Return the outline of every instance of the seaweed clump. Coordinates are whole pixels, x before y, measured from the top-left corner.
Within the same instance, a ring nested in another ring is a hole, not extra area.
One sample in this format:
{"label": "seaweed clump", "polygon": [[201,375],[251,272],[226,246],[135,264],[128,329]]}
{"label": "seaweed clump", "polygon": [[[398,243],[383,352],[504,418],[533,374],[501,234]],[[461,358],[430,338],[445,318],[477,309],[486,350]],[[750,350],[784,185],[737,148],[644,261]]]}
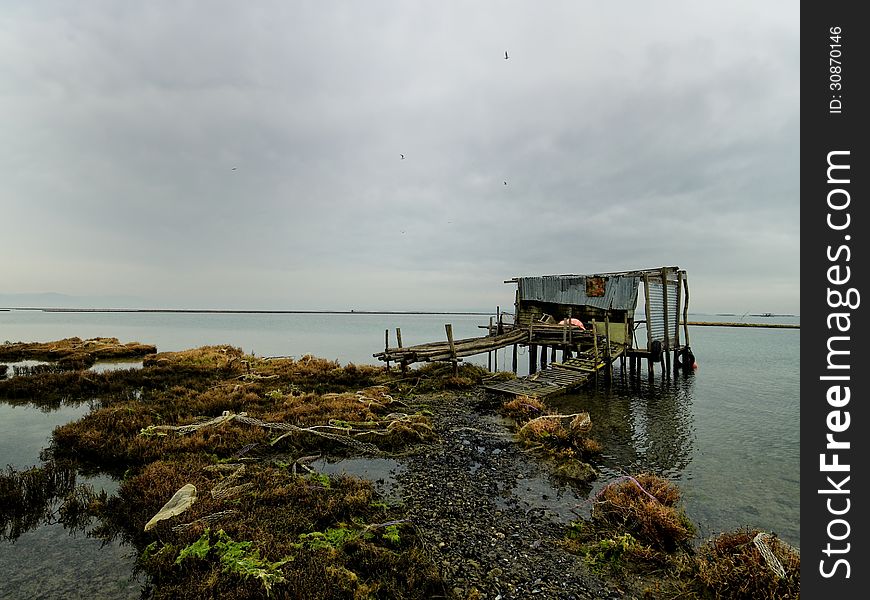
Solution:
{"label": "seaweed clump", "polygon": [[800,596],[800,555],[796,550],[775,536],[756,529],[744,528],[734,531],[726,532],[704,543],[698,551],[696,559],[687,570],[686,576],[691,577],[696,592],[702,597],[711,595],[717,598],[730,598],[746,600],[796,598]]}
{"label": "seaweed clump", "polygon": [[627,476],[621,480],[609,484],[600,491],[595,500],[592,512],[593,520],[607,527],[629,532],[643,542],[662,551],[671,552],[677,549],[688,549],[695,534],[695,527],[679,503],[681,495],[678,487],[670,481],[652,474],[644,473],[634,477]]}
{"label": "seaweed clump", "polygon": [[597,477],[596,471],[587,461],[602,450],[601,445],[590,436],[592,424],[589,414],[585,412],[567,415],[551,414],[543,402],[535,397],[521,395],[502,404],[502,412],[513,419],[518,425],[517,436],[520,442],[531,449],[540,451],[555,462],[555,474],[563,478],[585,483]]}
{"label": "seaweed clump", "polygon": [[649,584],[660,592],[665,588],[672,591],[681,590],[674,597],[680,596],[687,586],[680,580],[681,565],[692,563],[690,540],[696,530],[679,504],[680,492],[676,485],[655,475],[641,474],[636,476],[627,476],[604,487],[595,497],[590,520],[577,520],[569,527],[563,545],[568,551],[580,555],[592,570],[618,576],[632,575],[638,578],[635,584],[646,576]]}

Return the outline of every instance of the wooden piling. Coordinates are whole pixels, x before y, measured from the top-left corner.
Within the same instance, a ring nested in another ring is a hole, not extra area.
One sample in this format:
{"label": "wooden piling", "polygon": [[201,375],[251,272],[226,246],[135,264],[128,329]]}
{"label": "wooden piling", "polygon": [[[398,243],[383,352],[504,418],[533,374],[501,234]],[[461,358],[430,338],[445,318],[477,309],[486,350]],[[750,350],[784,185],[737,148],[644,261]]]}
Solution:
{"label": "wooden piling", "polygon": [[596,327],[596,323],[595,319],[592,319],[591,322],[593,337],[593,353],[595,364],[595,372],[594,374],[596,385],[598,381],[598,372],[599,352],[597,336]]}
{"label": "wooden piling", "polygon": [[623,351],[621,358],[621,367],[624,372],[626,368],[626,357],[628,352],[631,348],[631,336],[629,332],[628,322],[627,315],[627,310],[624,315],[624,328]]}
{"label": "wooden piling", "polygon": [[612,367],[610,333],[609,312],[605,312],[605,332],[606,340],[605,355],[607,363],[606,377],[609,382],[612,378]]}
{"label": "wooden piling", "polygon": [[661,268],[662,288],[663,316],[664,326],[663,359],[663,376],[669,378],[670,376],[670,352],[671,348],[670,339],[669,314],[668,295],[668,274],[666,266]]}
{"label": "wooden piling", "polygon": [[458,376],[458,361],[456,355],[455,345],[453,335],[452,324],[446,324],[445,327],[452,359],[453,365],[454,376]]}
{"label": "wooden piling", "polygon": [[389,351],[389,329],[385,329],[385,345],[386,361],[385,359],[386,367],[387,372],[390,370]]}
{"label": "wooden piling", "polygon": [[[488,371],[492,373],[492,351],[487,352],[488,358]],[[491,337],[493,330],[493,317],[489,317],[489,324],[488,333]]]}
{"label": "wooden piling", "polygon": [[[397,344],[399,349],[402,349],[403,347],[401,332],[401,328],[396,328]],[[407,370],[407,365],[405,361],[401,359],[400,364],[401,372],[404,374]]]}
{"label": "wooden piling", "polygon": [[517,373],[518,359],[518,344],[513,344],[512,353],[512,371],[515,375]]}
{"label": "wooden piling", "polygon": [[687,277],[683,277],[682,281],[685,294],[685,297],[683,303],[683,319],[684,329],[685,345],[689,346],[690,344],[689,336],[688,319],[689,290],[687,281]]}
{"label": "wooden piling", "polygon": [[677,276],[676,295],[676,309],[674,331],[675,344],[673,358],[673,373],[676,378],[678,371],[678,354],[680,347],[680,313],[682,286],[682,271],[678,271]]}
{"label": "wooden piling", "polygon": [[[645,310],[647,339],[647,351],[651,353],[652,347],[651,314],[649,287],[649,278],[647,273],[644,273],[643,275],[645,302]],[[651,358],[651,354],[647,355],[648,378],[653,379],[653,364]]]}
{"label": "wooden piling", "polygon": [[529,350],[529,375],[534,374],[537,370],[537,345],[531,343],[528,348]]}

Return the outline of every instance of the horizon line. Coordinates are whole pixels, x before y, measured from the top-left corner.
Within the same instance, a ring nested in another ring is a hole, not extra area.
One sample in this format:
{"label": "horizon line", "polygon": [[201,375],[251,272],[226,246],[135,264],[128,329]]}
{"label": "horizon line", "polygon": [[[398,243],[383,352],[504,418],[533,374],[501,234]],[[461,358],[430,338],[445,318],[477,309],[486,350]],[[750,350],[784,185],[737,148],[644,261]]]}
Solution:
{"label": "horizon line", "polygon": [[178,309],[158,308],[152,309],[134,308],[74,308],[52,307],[0,307],[0,310],[83,313],[177,313],[252,314],[362,314],[419,315],[488,315],[495,314],[494,312],[472,311],[409,311],[387,310],[358,310],[354,309],[344,310],[310,309],[283,310],[271,309]]}

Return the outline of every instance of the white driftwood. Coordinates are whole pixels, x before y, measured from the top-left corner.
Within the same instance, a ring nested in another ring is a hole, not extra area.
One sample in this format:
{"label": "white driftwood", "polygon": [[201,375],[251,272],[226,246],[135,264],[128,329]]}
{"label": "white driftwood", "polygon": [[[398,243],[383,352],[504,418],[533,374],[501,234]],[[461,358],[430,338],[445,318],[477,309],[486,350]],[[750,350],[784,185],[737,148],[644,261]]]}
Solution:
{"label": "white driftwood", "polygon": [[180,514],[185,511],[195,502],[197,495],[197,491],[195,486],[191,484],[186,484],[175,493],[172,497],[161,509],[144,527],[144,531],[147,531],[154,527],[158,522]]}

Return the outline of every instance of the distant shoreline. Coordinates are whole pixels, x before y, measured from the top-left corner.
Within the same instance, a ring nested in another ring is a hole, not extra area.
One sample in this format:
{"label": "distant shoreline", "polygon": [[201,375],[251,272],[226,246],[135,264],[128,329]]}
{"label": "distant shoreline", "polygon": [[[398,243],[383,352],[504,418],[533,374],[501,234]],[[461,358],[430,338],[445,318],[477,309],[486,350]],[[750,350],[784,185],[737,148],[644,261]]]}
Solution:
{"label": "distant shoreline", "polygon": [[392,311],[370,310],[248,310],[220,309],[130,309],[108,308],[57,308],[35,307],[11,307],[7,308],[0,308],[0,311],[32,311],[66,313],[180,313],[203,314],[337,314],[396,315],[455,315],[488,316],[495,313],[489,312],[421,311]]}
{"label": "distant shoreline", "polygon": [[689,321],[686,325],[693,326],[733,327],[745,327],[768,328],[776,328],[799,329],[801,325],[797,324],[760,323],[736,322],[711,322]]}

